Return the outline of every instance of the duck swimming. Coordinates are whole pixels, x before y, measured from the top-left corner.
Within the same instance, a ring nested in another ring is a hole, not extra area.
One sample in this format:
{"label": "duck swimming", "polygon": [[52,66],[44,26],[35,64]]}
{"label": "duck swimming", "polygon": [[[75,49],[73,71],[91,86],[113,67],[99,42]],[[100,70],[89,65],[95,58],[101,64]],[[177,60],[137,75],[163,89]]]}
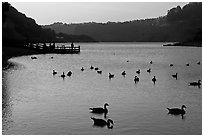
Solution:
{"label": "duck swimming", "polygon": [[86,70],[82,67],[81,70],[82,71]]}
{"label": "duck swimming", "polygon": [[68,77],[69,75],[69,78],[72,74],[72,72],[70,70],[67,74]]}
{"label": "duck swimming", "polygon": [[135,72],[138,74],[140,74],[140,69]]}
{"label": "duck swimming", "polygon": [[147,71],[149,74],[151,72],[151,68],[150,67]]}
{"label": "duck swimming", "polygon": [[123,70],[122,75],[125,76],[126,74],[125,70],[124,72]]}
{"label": "duck swimming", "polygon": [[135,83],[139,82],[139,77],[135,76],[134,81]]}
{"label": "duck swimming", "polygon": [[174,65],[172,64],[168,65],[171,67]]}
{"label": "duck swimming", "polygon": [[155,85],[156,80],[155,75],[152,79],[152,80]]}
{"label": "duck swimming", "polygon": [[176,78],[177,81],[177,73],[171,76],[174,78]]}
{"label": "duck swimming", "polygon": [[96,66],[95,70],[99,70],[98,66],[97,68]]}
{"label": "duck swimming", "polygon": [[63,71],[63,74],[60,76],[63,78],[65,78],[65,75]]}
{"label": "duck swimming", "polygon": [[108,113],[108,109],[106,107],[110,105],[107,103],[105,103],[104,106],[104,108],[100,107],[93,108],[89,108],[91,111],[91,113],[98,113],[99,114],[104,113]]}
{"label": "duck swimming", "polygon": [[93,117],[90,118],[93,120],[94,124],[94,126],[97,126],[102,127],[107,126],[109,128],[113,128],[114,122],[113,124],[113,120],[109,119],[106,121],[102,119],[98,119]]}
{"label": "duck swimming", "polygon": [[53,71],[53,75],[56,75],[57,73],[54,69]]}
{"label": "duck swimming", "polygon": [[154,62],[150,61],[150,65],[151,64]]}
{"label": "duck swimming", "polygon": [[102,70],[98,70],[97,72],[98,74],[102,74]]}
{"label": "duck swimming", "polygon": [[109,79],[110,79],[114,77],[114,74],[109,73]]}
{"label": "duck swimming", "polygon": [[201,80],[198,80],[198,82],[189,82],[189,86],[196,86],[200,87],[201,83]]}
{"label": "duck swimming", "polygon": [[184,109],[185,108],[187,107],[184,105],[182,105],[181,109],[179,108],[167,108],[169,112],[169,114],[180,115],[178,114],[184,115],[186,113]]}
{"label": "duck swimming", "polygon": [[91,70],[95,68],[93,67],[92,65],[90,68]]}

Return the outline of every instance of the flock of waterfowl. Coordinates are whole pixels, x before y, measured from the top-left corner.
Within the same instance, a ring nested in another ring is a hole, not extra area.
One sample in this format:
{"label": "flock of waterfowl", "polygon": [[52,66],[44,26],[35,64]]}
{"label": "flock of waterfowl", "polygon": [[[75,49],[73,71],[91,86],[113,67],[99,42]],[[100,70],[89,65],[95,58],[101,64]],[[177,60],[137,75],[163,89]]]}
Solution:
{"label": "flock of waterfowl", "polygon": [[[91,117],[94,123],[94,126],[98,126],[102,127],[106,126],[111,129],[111,127],[112,129],[114,124],[113,120],[109,119],[107,121],[103,119],[99,119],[94,117]],[[105,119],[108,112],[107,106],[110,104],[106,103],[104,104],[104,108],[100,107],[93,107],[89,108],[93,114],[104,114]],[[167,108],[168,112],[168,114],[177,115],[181,115],[183,119],[183,115],[186,113],[185,110],[186,106],[184,105],[182,105],[181,108]],[[189,86],[198,86],[200,89],[201,84],[201,80],[197,80],[199,81],[189,82]],[[64,72],[59,76],[62,77],[63,79],[67,76],[71,77],[72,73],[73,75],[72,71],[68,71],[66,75],[65,76],[65,72]],[[100,69],[91,65],[89,69],[94,70],[99,74],[102,74],[102,70],[98,70]],[[139,82],[139,78],[137,75],[135,76],[134,77],[134,82],[137,83]],[[114,78],[114,74],[113,73],[109,73],[108,78],[110,79]],[[178,77],[178,73],[176,73],[174,74],[170,75],[177,80]],[[157,80],[155,75],[152,79],[152,82],[155,84]],[[125,77],[126,75],[127,74],[125,70],[120,74]],[[141,71],[139,68],[136,72],[136,74],[137,74],[140,75]],[[57,71],[55,70],[53,70],[52,74],[55,75],[57,74]],[[149,73],[151,73],[152,69],[150,68],[146,70]],[[86,70],[85,69],[83,66],[81,69],[82,72]],[[173,64],[168,65],[171,67],[172,67],[175,65]],[[31,59],[38,59],[35,57],[31,57]],[[188,64],[187,62],[186,66],[190,66],[189,62]],[[148,62],[151,64],[153,64],[153,61]],[[196,63],[199,65],[202,63],[198,62]]]}
{"label": "flock of waterfowl", "polygon": [[[196,86],[200,88],[201,84],[201,80],[197,80],[199,81],[189,82],[189,86]],[[91,65],[90,68],[91,70],[95,70],[98,74],[102,74],[102,70],[98,70],[100,69],[97,67],[95,67]],[[110,79],[114,78],[115,75],[113,73],[109,73],[108,76],[109,80]],[[139,82],[139,78],[138,76],[134,76],[134,79],[133,79],[135,83],[138,83]],[[178,77],[178,73],[174,73],[176,74],[172,74],[172,77],[176,79],[176,81]],[[153,75],[152,82],[155,84],[157,80],[155,75],[154,77]],[[127,74],[125,70],[120,74],[125,77],[126,75]],[[67,76],[69,76],[69,77],[73,74],[72,71],[68,71]],[[141,71],[139,68],[137,71],[136,69],[136,74],[140,75]],[[64,71],[61,75],[62,78],[64,79],[66,76]],[[152,69],[150,68],[149,67],[146,71],[149,73],[151,73]],[[54,69],[52,74],[54,75],[58,74],[57,73]],[[82,72],[86,70],[85,69],[83,66],[81,69]],[[150,61],[150,64],[153,64],[153,61]],[[175,65],[171,64],[169,66],[171,67]],[[187,63],[186,66],[188,66],[191,64]],[[200,62],[197,62],[198,65],[200,65]]]}

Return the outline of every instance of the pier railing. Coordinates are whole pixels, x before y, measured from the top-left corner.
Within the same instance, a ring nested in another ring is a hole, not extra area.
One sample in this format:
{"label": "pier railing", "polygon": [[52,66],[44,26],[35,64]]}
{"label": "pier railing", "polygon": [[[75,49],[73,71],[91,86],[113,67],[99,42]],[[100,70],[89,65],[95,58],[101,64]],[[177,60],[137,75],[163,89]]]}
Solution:
{"label": "pier railing", "polygon": [[37,43],[33,44],[30,43],[24,46],[27,47],[27,48],[35,50],[42,53],[50,53],[65,54],[75,54],[80,53],[80,46],[68,46],[66,45],[56,46],[53,44],[52,46],[51,43],[48,47],[46,44]]}

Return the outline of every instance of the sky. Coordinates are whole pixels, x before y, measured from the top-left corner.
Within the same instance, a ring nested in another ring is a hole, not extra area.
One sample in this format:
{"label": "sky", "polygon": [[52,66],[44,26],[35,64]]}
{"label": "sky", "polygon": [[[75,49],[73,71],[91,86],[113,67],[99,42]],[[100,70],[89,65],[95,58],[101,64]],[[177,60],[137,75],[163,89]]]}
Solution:
{"label": "sky", "polygon": [[27,17],[31,17],[35,20],[37,24],[42,25],[47,25],[51,24],[55,22],[60,22],[69,24],[72,23],[79,23],[90,22],[105,23],[109,21],[114,22],[121,22],[140,19],[154,18],[166,15],[168,10],[179,5],[182,7],[189,2],[9,2],[12,6],[16,8],[19,12],[24,13]]}

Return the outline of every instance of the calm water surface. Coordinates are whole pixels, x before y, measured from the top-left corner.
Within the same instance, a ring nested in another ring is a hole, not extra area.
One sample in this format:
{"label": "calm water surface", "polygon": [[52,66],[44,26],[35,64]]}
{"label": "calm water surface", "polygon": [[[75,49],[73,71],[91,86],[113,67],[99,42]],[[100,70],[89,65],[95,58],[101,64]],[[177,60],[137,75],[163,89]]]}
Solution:
{"label": "calm water surface", "polygon": [[[202,134],[202,88],[188,86],[188,82],[202,79],[202,65],[198,65],[197,62],[202,60],[202,52],[201,48],[185,47],[162,47],[162,43],[81,43],[81,53],[78,55],[61,55],[57,54],[35,55],[37,60],[32,60],[30,56],[23,56],[10,59],[16,65],[7,70],[3,70],[3,95],[4,99],[3,108],[2,128],[3,134],[79,134],[171,134]],[[90,113],[89,107],[103,106],[105,102],[109,103],[109,112],[107,118],[112,119],[115,123],[113,129],[93,127],[93,122],[90,117],[100,118],[105,119],[103,115],[95,115]],[[187,105],[186,114],[183,118],[179,116],[168,115],[167,107],[179,107],[183,104]],[[73,73],[72,77],[67,77],[63,80],[60,76],[64,70],[66,74],[70,69]],[[133,79],[138,69],[142,71],[139,76],[140,80],[138,84],[134,83]],[[104,72],[100,75],[94,70],[89,69],[91,65],[97,67]],[[108,76],[109,72],[114,73],[115,77],[109,81]],[[157,81],[154,86],[151,80],[155,74]],[[178,81],[170,76],[178,72]],[[54,68],[58,73],[56,76],[51,75]],[[121,74],[124,69],[127,73],[125,78]],[[150,74],[145,71],[149,68],[153,69]],[[169,67],[170,62],[174,64],[174,67]],[[80,71],[81,67],[85,68],[84,72]],[[188,68],[185,63],[191,63]],[[152,60],[153,64],[148,63]]]}

